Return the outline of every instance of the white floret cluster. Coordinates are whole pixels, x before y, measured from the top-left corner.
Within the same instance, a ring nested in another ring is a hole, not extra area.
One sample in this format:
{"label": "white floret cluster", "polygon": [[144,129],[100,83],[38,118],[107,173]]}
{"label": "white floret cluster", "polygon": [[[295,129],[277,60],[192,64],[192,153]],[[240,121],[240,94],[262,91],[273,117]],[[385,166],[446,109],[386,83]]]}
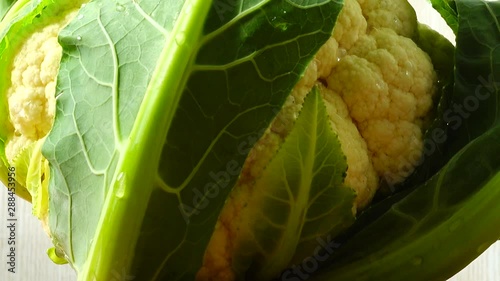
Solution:
{"label": "white floret cluster", "polygon": [[55,101],[56,81],[63,49],[58,42],[59,31],[75,16],[76,12],[72,12],[30,34],[12,61],[11,82],[7,95],[9,110],[9,116],[14,129],[13,137],[7,142],[6,155],[10,162],[17,156],[22,149],[42,138],[49,132],[52,126],[55,112]]}

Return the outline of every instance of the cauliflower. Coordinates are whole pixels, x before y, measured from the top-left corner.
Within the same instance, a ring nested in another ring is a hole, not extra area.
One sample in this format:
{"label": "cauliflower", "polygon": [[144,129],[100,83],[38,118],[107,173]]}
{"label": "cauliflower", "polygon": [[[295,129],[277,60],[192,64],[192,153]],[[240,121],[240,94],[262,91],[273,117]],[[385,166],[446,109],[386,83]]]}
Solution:
{"label": "cauliflower", "polygon": [[59,31],[78,13],[74,8],[69,11],[58,15],[51,19],[50,23],[28,35],[26,40],[21,44],[11,63],[10,84],[7,89],[7,101],[12,130],[6,143],[5,154],[9,163],[16,167],[17,194],[27,194],[23,198],[31,201],[33,214],[41,220],[46,233],[50,233],[48,229],[48,185],[49,169],[47,160],[41,155],[41,147],[46,136],[52,127],[55,113],[56,99],[56,81],[63,49],[58,42]]}
{"label": "cauliflower", "polygon": [[[404,180],[414,170],[423,151],[423,125],[433,106],[433,98],[436,92],[437,76],[429,56],[417,46],[413,40],[418,34],[418,23],[413,9],[406,0],[345,0],[344,8],[339,16],[331,38],[324,44],[306,70],[301,80],[297,83],[278,114],[259,140],[253,145],[245,162],[241,174],[222,211],[206,251],[202,268],[198,271],[197,280],[231,281],[236,279],[237,272],[245,271],[233,259],[239,242],[250,236],[252,231],[245,223],[246,206],[252,202],[253,195],[267,188],[255,183],[292,130],[307,95],[313,87],[317,86],[325,103],[331,127],[337,135],[348,166],[344,181],[345,185],[355,191],[356,197],[352,210],[354,215],[368,205],[383,182],[392,186]],[[27,37],[13,61],[9,87],[7,91],[9,114],[13,131],[6,145],[6,155],[9,162],[13,162],[28,147],[35,148],[33,158],[40,162],[34,173],[43,182],[33,185],[43,187],[45,202],[47,185],[43,171],[48,171],[47,164],[42,158],[39,144],[51,129],[55,113],[56,95],[56,82],[62,51],[57,39],[58,32],[77,14],[73,9]],[[30,190],[32,194],[38,191]]]}
{"label": "cauliflower", "polygon": [[326,105],[332,128],[337,134],[347,161],[348,167],[345,184],[355,190],[357,195],[353,213],[368,205],[382,182],[392,186],[402,181],[414,170],[423,151],[423,120],[431,111],[433,98],[436,92],[437,77],[429,56],[417,46],[412,39],[418,30],[418,24],[414,10],[406,0],[346,0],[338,19],[332,36],[322,47],[272,123],[250,152],[243,168],[242,174],[225,205],[205,255],[204,265],[198,273],[197,280],[235,280],[238,265],[233,264],[234,250],[245,235],[251,235],[239,218],[245,213],[245,208],[253,194],[266,187],[253,184],[292,128],[306,96],[315,85],[319,85],[322,97]]}
{"label": "cauliflower", "polygon": [[40,30],[33,32],[22,45],[16,56],[12,59],[11,84],[7,92],[10,119],[14,129],[13,135],[6,145],[6,156],[10,163],[24,148],[43,138],[49,132],[52,127],[55,111],[55,103],[56,80],[63,49],[59,44],[57,37],[59,32],[75,15],[77,11],[72,11],[47,25]]}

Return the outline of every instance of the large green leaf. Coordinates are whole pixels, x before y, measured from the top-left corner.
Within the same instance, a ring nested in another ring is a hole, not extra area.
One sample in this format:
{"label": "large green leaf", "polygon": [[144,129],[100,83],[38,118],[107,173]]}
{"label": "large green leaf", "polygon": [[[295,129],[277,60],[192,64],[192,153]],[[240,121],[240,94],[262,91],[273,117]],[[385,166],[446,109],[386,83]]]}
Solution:
{"label": "large green leaf", "polygon": [[359,281],[376,280],[446,280],[463,268],[499,238],[500,232],[500,158],[490,156],[500,154],[500,126],[472,142],[453,158],[437,175],[395,204],[381,216],[352,237],[332,255],[333,263],[316,274],[311,280],[355,280]]}
{"label": "large green leaf", "polygon": [[430,0],[434,9],[435,9],[439,12],[442,17],[451,28],[454,32],[456,34],[458,30],[457,12],[456,8],[456,4],[454,0]]}
{"label": "large green leaf", "polygon": [[446,113],[445,119],[450,128],[450,147],[448,152],[451,156],[470,141],[500,124],[500,47],[500,1],[483,1],[464,0],[456,2],[458,14],[459,28],[456,40],[455,85],[450,111]]}
{"label": "large green leaf", "polygon": [[353,208],[356,192],[343,184],[348,165],[337,136],[333,131],[319,90],[315,87],[308,95],[295,125],[278,152],[252,187],[253,194],[241,218],[251,233],[241,241],[237,242],[233,263],[238,263],[236,268],[244,270],[240,279],[244,280],[245,275],[252,280],[270,280],[276,276],[291,263],[309,256],[317,243],[317,239],[322,239],[330,235],[334,237],[354,222]]}
{"label": "large green leaf", "polygon": [[328,0],[301,1],[297,0],[212,1],[200,0],[170,1],[151,0],[137,1],[113,1],[95,0],[83,7],[74,21],[60,33],[60,41],[64,51],[58,78],[57,114],[54,126],[42,150],[51,165],[49,223],[58,252],[62,252],[79,273],[79,280],[110,280],[124,274],[133,275],[139,280],[192,280],[201,265],[202,257],[220,211],[244,161],[248,152],[237,148],[250,137],[257,137],[270,122],[318,49],[330,36],[341,4]]}
{"label": "large green leaf", "polygon": [[[448,53],[454,54],[452,77],[441,77],[439,81],[443,84],[437,119],[427,132],[424,150],[424,163],[417,169],[418,173],[406,185],[413,183],[413,179],[423,180],[431,176],[463,147],[472,140],[492,128],[498,125],[500,120],[498,113],[500,106],[498,101],[500,73],[499,67],[500,61],[499,51],[497,46],[500,41],[500,26],[498,22],[500,10],[500,2],[496,1],[457,1],[455,9],[460,13],[455,18],[458,28],[456,42],[456,48],[453,52],[449,47],[444,46]],[[442,54],[438,60],[433,59],[433,63],[439,67],[448,59]],[[439,44],[439,40],[432,40],[434,46]],[[437,46],[434,50],[441,49]]]}

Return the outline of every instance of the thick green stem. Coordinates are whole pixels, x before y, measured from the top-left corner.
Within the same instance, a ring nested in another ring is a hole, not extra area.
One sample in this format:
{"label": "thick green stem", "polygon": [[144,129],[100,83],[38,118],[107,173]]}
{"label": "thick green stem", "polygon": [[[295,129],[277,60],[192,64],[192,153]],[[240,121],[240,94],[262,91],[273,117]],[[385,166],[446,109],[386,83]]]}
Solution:
{"label": "thick green stem", "polygon": [[[213,1],[199,0],[186,0],[172,33],[166,34],[166,43],[151,81],[130,136],[125,146],[121,151],[120,158],[114,177],[112,188],[108,193],[92,247],[89,252],[88,260],[79,276],[79,281],[105,281],[112,280],[119,274],[128,273],[141,227],[142,218],[145,213],[152,192],[157,171],[150,167],[157,167],[160,159],[158,148],[162,146],[164,142],[187,79],[185,74],[194,57],[195,46],[201,34],[205,19]],[[156,165],[143,165],[143,163],[156,163]]]}

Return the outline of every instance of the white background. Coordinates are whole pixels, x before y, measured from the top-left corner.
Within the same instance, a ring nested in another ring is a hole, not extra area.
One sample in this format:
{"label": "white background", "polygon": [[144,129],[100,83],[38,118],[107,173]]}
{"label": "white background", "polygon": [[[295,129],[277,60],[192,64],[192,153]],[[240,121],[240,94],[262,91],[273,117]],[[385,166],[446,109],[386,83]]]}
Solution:
{"label": "white background", "polygon": [[[62,266],[53,264],[46,254],[46,250],[51,247],[50,239],[46,236],[42,229],[40,222],[35,219],[31,214],[31,205],[18,198],[16,211],[18,219],[16,233],[17,256],[16,273],[12,274],[8,273],[5,261],[7,252],[6,245],[8,230],[5,225],[7,217],[6,212],[7,194],[6,189],[0,186],[0,280],[5,281],[71,281],[76,280],[76,276],[70,266],[66,265]],[[490,247],[484,254],[449,281],[500,281],[500,242],[497,242],[494,246]],[[424,0],[410,0],[417,12],[420,21],[425,22],[439,30],[449,38],[453,37],[452,33],[440,18],[434,11]]]}

